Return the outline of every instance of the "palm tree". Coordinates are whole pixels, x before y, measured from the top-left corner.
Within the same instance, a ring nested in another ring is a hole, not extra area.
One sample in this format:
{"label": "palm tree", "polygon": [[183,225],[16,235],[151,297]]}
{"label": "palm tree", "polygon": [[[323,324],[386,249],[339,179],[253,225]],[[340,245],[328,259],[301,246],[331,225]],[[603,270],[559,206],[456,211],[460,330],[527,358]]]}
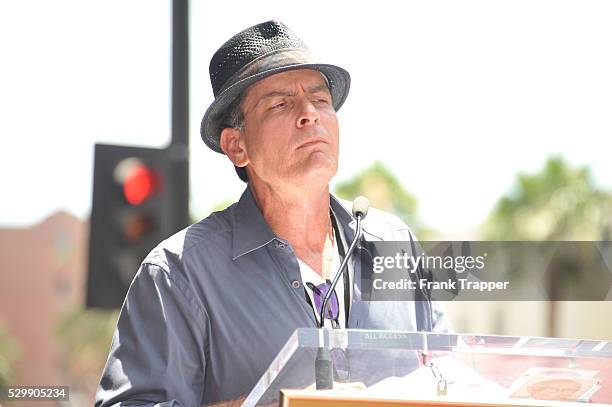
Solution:
{"label": "palm tree", "polygon": [[[596,187],[587,167],[573,168],[560,157],[553,157],[548,159],[543,168],[535,174],[519,174],[516,183],[508,194],[501,198],[484,225],[484,236],[485,240],[550,241],[609,241],[612,216],[612,195]],[[548,328],[550,336],[555,336],[557,330],[556,321],[558,310],[556,301],[549,301],[549,317]]]}
{"label": "palm tree", "polygon": [[548,159],[543,169],[534,175],[518,174],[516,186],[500,200],[485,225],[485,238],[492,240],[549,240],[553,241],[570,240],[605,240],[610,226],[610,218],[612,203],[610,194],[597,188],[592,181],[588,168],[584,167],[575,169],[571,167],[559,156]]}

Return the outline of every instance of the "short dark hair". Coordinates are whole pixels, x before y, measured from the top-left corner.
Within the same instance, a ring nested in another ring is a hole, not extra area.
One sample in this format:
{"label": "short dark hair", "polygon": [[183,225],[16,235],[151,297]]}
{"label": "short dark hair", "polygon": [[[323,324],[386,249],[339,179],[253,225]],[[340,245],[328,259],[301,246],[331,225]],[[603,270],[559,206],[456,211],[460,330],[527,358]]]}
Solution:
{"label": "short dark hair", "polygon": [[[245,117],[241,107],[241,105],[245,97],[245,91],[242,91],[232,102],[228,107],[223,116],[222,121],[224,128],[233,128],[243,132],[245,125]],[[248,175],[245,167],[234,166],[237,174],[243,182],[248,183]]]}

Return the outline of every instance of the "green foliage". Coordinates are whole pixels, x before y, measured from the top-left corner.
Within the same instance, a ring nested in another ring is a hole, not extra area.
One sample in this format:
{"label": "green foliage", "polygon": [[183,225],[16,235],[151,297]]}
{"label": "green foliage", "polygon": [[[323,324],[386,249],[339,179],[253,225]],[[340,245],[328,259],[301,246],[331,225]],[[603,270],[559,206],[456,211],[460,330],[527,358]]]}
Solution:
{"label": "green foliage", "polygon": [[395,176],[381,162],[376,161],[373,165],[357,174],[349,180],[337,184],[334,191],[337,196],[344,199],[351,200],[360,195],[364,195],[369,199],[372,206],[389,212],[396,215],[412,228],[418,237],[422,239],[423,235],[427,233],[417,215],[417,199],[407,191],[403,187]]}
{"label": "green foliage", "polygon": [[20,349],[17,342],[0,323],[0,388],[12,384],[15,378],[14,365],[20,354]]}
{"label": "green foliage", "polygon": [[537,174],[519,174],[515,185],[509,193],[500,199],[496,207],[484,225],[484,238],[492,240],[605,240],[609,238],[610,222],[612,211],[612,198],[610,194],[597,188],[594,184],[587,167],[573,168],[560,157],[551,157]]}
{"label": "green foliage", "polygon": [[[541,241],[582,240],[610,240],[612,212],[612,197],[609,192],[601,191],[594,185],[587,167],[573,168],[560,157],[553,157],[548,159],[543,168],[536,174],[519,174],[515,186],[506,196],[502,197],[484,225],[484,238],[491,240],[537,240]],[[547,283],[549,291],[558,293],[571,289],[572,283],[583,271],[583,260],[578,261],[576,256],[569,256],[572,261],[566,262],[564,258],[548,267],[556,272],[549,274]],[[558,335],[558,303],[550,300],[547,304],[548,309],[547,336],[554,336]],[[528,269],[529,259],[516,259],[524,264],[523,269]]]}
{"label": "green foliage", "polygon": [[118,315],[118,311],[112,311],[88,309],[78,306],[68,312],[61,320],[56,331],[64,365],[64,370],[76,388],[88,385],[92,378],[98,379],[106,361]]}

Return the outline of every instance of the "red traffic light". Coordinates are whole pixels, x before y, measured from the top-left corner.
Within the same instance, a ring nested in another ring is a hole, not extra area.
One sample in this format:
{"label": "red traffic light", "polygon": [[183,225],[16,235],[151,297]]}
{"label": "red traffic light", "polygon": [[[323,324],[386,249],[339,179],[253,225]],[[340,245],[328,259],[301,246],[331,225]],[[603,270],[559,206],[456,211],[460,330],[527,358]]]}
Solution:
{"label": "red traffic light", "polygon": [[159,175],[154,169],[147,166],[140,160],[136,158],[128,158],[118,164],[115,171],[115,178],[122,186],[123,190],[123,194],[127,202],[132,205],[140,205],[152,196],[158,192],[160,185]]}
{"label": "red traffic light", "polygon": [[156,191],[158,182],[157,176],[155,172],[144,165],[137,165],[131,169],[126,178],[123,185],[124,196],[129,203],[133,205],[138,205],[147,200]]}

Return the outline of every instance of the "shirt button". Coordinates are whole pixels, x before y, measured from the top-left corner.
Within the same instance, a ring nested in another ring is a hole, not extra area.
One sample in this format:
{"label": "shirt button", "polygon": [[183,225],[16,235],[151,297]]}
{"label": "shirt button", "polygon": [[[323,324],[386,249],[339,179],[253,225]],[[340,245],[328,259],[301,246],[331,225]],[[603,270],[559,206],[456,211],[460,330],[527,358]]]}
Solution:
{"label": "shirt button", "polygon": [[286,248],[286,244],[281,242],[278,242],[277,240],[276,244],[277,248],[284,249]]}
{"label": "shirt button", "polygon": [[300,288],[300,284],[301,285],[299,281],[297,280],[293,280],[291,284],[292,284],[292,287],[296,289]]}

